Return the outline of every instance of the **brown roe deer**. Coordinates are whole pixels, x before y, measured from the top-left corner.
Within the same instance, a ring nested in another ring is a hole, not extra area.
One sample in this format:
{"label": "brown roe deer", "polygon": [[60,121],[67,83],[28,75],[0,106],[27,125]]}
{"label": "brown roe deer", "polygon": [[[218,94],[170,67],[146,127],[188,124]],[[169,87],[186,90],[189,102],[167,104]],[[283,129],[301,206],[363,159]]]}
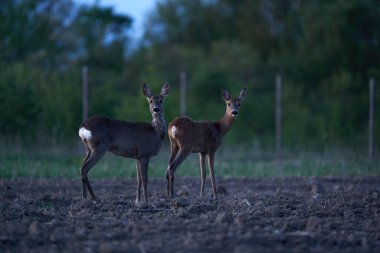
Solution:
{"label": "brown roe deer", "polygon": [[136,159],[137,181],[137,192],[136,203],[141,201],[141,186],[143,186],[144,199],[147,203],[148,164],[151,157],[157,155],[160,149],[166,130],[166,123],[164,117],[163,101],[169,92],[169,85],[167,84],[162,87],[160,94],[156,95],[152,95],[151,90],[148,85],[143,84],[143,93],[148,100],[151,114],[153,118],[152,123],[123,121],[102,116],[95,116],[90,118],[82,123],[79,130],[79,135],[86,149],[86,156],[80,169],[82,180],[83,194],[83,198],[87,198],[87,190],[88,190],[94,202],[100,201],[95,195],[89,182],[87,174],[90,170],[104,155],[108,151],[116,155]]}
{"label": "brown roe deer", "polygon": [[215,153],[221,144],[223,136],[229,131],[240,109],[240,102],[245,98],[247,91],[245,87],[241,92],[238,97],[230,97],[228,91],[223,88],[221,94],[226,104],[226,111],[222,118],[215,122],[209,121],[194,121],[186,117],[177,118],[170,122],[168,128],[168,134],[171,145],[171,152],[168,166],[166,174],[167,182],[167,194],[170,198],[174,196],[174,174],[179,165],[183,162],[190,153],[199,153],[200,160],[201,182],[201,189],[200,196],[204,196],[204,186],[206,174],[204,169],[205,165],[205,157],[208,156],[208,162],[212,185],[213,195],[215,199],[217,194],[216,189],[214,167],[214,161]]}

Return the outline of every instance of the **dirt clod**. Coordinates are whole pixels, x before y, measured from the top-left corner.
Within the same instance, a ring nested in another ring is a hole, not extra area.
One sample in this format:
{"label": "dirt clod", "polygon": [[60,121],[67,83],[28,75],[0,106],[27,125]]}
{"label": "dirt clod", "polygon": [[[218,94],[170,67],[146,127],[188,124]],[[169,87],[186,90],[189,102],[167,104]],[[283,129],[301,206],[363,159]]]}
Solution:
{"label": "dirt clod", "polygon": [[176,208],[181,208],[181,207],[183,208],[188,206],[189,204],[189,200],[187,198],[183,197],[178,197],[174,199],[171,202],[171,207],[175,208],[178,209]]}
{"label": "dirt clod", "polygon": [[177,191],[177,195],[180,196],[188,196],[189,194],[188,189],[181,189]]}
{"label": "dirt clod", "polygon": [[217,191],[217,195],[224,196],[228,195],[228,193],[225,187],[220,185],[221,186],[217,186],[216,193]]}
{"label": "dirt clod", "polygon": [[29,226],[28,231],[31,236],[33,236],[37,235],[39,231],[38,227],[38,223],[37,221],[33,221]]}
{"label": "dirt clod", "polygon": [[2,195],[2,199],[6,201],[10,201],[15,200],[20,198],[20,196],[11,189],[10,190],[6,190],[4,194]]}

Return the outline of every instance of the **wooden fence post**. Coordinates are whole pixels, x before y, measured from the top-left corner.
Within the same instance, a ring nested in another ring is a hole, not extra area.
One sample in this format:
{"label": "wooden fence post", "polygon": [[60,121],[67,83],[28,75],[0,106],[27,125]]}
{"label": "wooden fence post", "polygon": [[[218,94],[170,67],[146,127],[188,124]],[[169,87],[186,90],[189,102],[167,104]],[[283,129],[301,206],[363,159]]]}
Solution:
{"label": "wooden fence post", "polygon": [[186,116],[187,114],[187,86],[186,73],[183,71],[181,71],[180,74],[180,115],[182,116]]}
{"label": "wooden fence post", "polygon": [[281,121],[282,115],[281,100],[282,86],[282,78],[280,74],[277,74],[276,77],[275,106],[275,128],[276,148],[276,159],[280,159],[281,157]]}
{"label": "wooden fence post", "polygon": [[374,155],[374,94],[375,82],[373,78],[370,78],[369,83],[369,144],[368,148],[369,158],[371,158],[372,159]]}
{"label": "wooden fence post", "polygon": [[83,66],[82,69],[82,117],[83,121],[87,119],[88,117],[88,70],[87,66]]}

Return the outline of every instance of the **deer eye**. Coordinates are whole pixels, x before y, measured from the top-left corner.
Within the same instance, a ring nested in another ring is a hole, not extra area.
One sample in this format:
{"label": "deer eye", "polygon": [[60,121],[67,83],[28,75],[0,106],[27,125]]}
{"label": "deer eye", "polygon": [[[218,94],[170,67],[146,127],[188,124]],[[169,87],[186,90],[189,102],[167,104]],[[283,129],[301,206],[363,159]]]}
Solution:
{"label": "deer eye", "polygon": [[227,103],[227,106],[230,106],[230,103]]}
{"label": "deer eye", "polygon": [[240,103],[238,103],[239,108],[240,107]]}
{"label": "deer eye", "polygon": [[163,102],[161,99],[160,101],[161,105]]}
{"label": "deer eye", "polygon": [[151,105],[153,102],[152,100],[149,101]]}

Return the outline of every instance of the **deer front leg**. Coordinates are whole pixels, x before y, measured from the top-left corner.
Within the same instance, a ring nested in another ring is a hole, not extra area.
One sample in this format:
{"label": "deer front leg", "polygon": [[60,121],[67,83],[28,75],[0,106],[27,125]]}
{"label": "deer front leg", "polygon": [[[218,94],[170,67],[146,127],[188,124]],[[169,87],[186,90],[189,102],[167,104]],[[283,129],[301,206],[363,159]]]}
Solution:
{"label": "deer front leg", "polygon": [[88,177],[88,173],[93,166],[103,157],[106,151],[106,149],[99,149],[97,150],[92,150],[91,155],[87,158],[89,159],[85,160],[81,167],[82,186],[83,190],[83,199],[87,198],[86,188],[88,190],[94,202],[100,202],[100,201],[95,195],[89,182]]}
{"label": "deer front leg", "polygon": [[141,198],[141,176],[140,169],[141,165],[140,167],[140,161],[138,160],[136,160],[136,164],[137,180],[137,190],[135,203],[136,203],[140,202]]}
{"label": "deer front leg", "polygon": [[212,185],[213,195],[216,200],[217,197],[216,187],[215,178],[214,165],[214,161],[215,153],[209,153],[208,156],[208,162],[210,173],[211,181]]}
{"label": "deer front leg", "polygon": [[200,197],[203,197],[204,195],[204,189],[205,179],[206,175],[204,167],[205,167],[205,158],[206,154],[204,153],[199,153],[200,163],[201,182],[201,188]]}
{"label": "deer front leg", "polygon": [[169,167],[168,167],[166,172],[167,186],[166,196],[169,197],[170,197],[170,178],[169,171]]}
{"label": "deer front leg", "polygon": [[147,202],[148,202],[148,197],[147,199],[148,192],[147,192],[148,174],[148,169],[149,159],[141,159],[139,160],[140,166],[140,181],[142,182],[144,197],[144,201]]}
{"label": "deer front leg", "polygon": [[167,172],[169,179],[168,181],[169,197],[173,197],[174,195],[174,173],[177,168],[186,158],[190,153],[190,150],[180,149],[179,153],[177,157],[169,166],[167,170]]}

